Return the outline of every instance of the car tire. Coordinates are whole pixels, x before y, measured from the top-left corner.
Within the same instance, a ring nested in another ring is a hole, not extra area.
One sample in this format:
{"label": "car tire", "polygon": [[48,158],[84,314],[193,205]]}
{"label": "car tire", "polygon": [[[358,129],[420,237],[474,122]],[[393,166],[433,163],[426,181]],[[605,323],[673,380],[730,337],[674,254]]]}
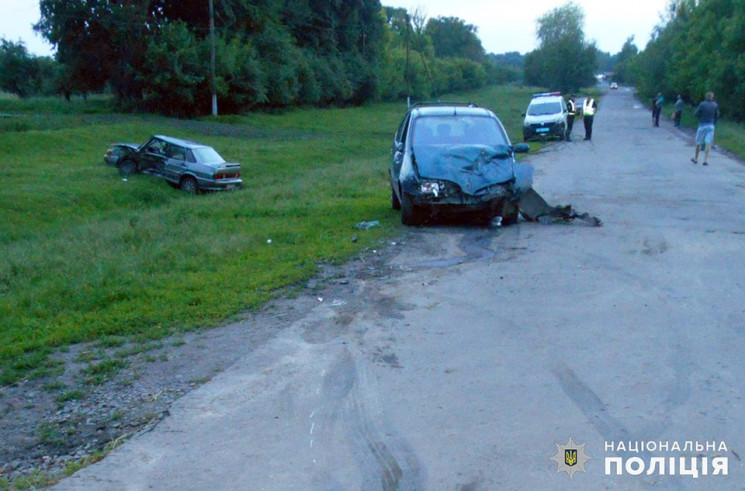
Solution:
{"label": "car tire", "polygon": [[401,218],[402,224],[409,226],[415,226],[423,224],[423,214],[421,208],[413,203],[411,199],[404,193],[401,194]]}
{"label": "car tire", "polygon": [[187,176],[182,178],[179,186],[181,190],[185,192],[190,194],[194,194],[198,193],[199,189],[197,181],[193,177]]}
{"label": "car tire", "polygon": [[138,171],[136,163],[132,160],[128,159],[120,163],[118,167],[120,175],[123,177],[126,177],[137,173]]}
{"label": "car tire", "polygon": [[513,225],[518,222],[519,216],[519,208],[516,203],[509,201],[505,201],[502,206],[502,225],[505,226],[509,225]]}
{"label": "car tire", "polygon": [[391,201],[391,206],[393,210],[401,210],[401,203],[395,191],[394,186],[395,185],[391,184],[391,191],[390,189],[391,195],[390,199]]}

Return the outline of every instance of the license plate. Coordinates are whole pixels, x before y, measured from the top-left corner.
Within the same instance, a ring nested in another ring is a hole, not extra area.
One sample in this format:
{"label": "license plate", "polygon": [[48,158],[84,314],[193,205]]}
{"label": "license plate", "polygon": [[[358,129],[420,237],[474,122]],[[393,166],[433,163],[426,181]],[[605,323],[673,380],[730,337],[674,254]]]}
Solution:
{"label": "license plate", "polygon": [[538,133],[542,133],[549,132],[550,130],[550,128],[539,128],[535,131]]}

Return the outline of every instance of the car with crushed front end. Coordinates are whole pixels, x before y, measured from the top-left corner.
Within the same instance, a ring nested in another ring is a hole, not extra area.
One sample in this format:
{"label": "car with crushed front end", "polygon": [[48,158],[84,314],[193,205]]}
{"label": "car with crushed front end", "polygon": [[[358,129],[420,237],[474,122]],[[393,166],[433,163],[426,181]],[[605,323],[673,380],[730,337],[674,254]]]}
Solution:
{"label": "car with crushed front end", "polygon": [[513,146],[500,120],[493,111],[470,103],[450,103],[438,102],[417,105],[407,111],[394,137],[390,170],[391,204],[394,209],[401,210],[401,222],[406,225],[420,225],[440,216],[468,213],[489,222],[499,216],[503,225],[515,223],[519,217],[518,200],[532,185],[533,167],[515,161],[515,154],[528,152],[530,147],[523,143]]}
{"label": "car with crushed front end", "polygon": [[127,143],[115,143],[109,148],[104,156],[104,163],[117,168],[123,177],[139,173],[151,175],[164,179],[172,186],[190,193],[209,191],[234,190],[242,186],[240,163],[227,163],[213,147],[187,140],[159,135],[154,135],[142,145]]}

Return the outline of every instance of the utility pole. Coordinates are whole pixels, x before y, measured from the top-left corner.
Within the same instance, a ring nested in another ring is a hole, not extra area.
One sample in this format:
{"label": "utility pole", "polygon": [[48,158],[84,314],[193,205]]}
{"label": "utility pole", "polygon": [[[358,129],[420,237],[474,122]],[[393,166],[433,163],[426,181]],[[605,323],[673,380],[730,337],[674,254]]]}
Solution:
{"label": "utility pole", "polygon": [[210,35],[210,86],[212,98],[212,115],[216,117],[218,113],[217,102],[216,85],[215,74],[216,70],[215,66],[216,64],[214,24],[214,11],[213,0],[209,0],[209,13]]}

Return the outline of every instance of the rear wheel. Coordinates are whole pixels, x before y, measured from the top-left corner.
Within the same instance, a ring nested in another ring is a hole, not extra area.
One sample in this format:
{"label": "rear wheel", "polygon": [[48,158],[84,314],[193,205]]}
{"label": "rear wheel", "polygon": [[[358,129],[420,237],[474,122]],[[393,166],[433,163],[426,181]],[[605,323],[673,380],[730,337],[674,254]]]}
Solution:
{"label": "rear wheel", "polygon": [[180,189],[185,192],[191,194],[196,194],[199,190],[197,181],[193,177],[187,176],[180,181]]}

